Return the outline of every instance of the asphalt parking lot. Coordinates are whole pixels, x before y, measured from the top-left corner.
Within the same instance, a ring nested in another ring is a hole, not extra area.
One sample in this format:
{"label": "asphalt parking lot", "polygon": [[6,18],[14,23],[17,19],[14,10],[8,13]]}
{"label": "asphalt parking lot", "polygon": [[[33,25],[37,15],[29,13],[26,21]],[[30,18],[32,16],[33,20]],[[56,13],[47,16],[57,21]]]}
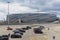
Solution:
{"label": "asphalt parking lot", "polygon": [[[43,25],[47,28],[46,29],[42,31],[45,33],[41,34],[36,34],[33,32],[33,28],[36,28],[40,26],[35,25],[30,27],[32,27],[32,29],[26,30],[27,31],[23,34],[25,35],[22,35],[22,38],[9,38],[9,40],[53,40],[53,36],[57,37],[54,39],[56,40],[60,40],[60,24],[45,24]],[[8,26],[4,25],[6,26],[0,26],[0,35],[7,34],[9,33],[12,34],[12,31],[7,31],[6,28]],[[16,28],[26,27],[26,25],[21,25],[17,26],[15,25],[10,27],[14,28],[12,29],[14,30]],[[49,26],[50,29],[49,30],[47,29]]]}
{"label": "asphalt parking lot", "polygon": [[[25,35],[22,35],[22,38],[12,39],[14,38],[11,39],[10,37],[10,40],[43,40],[47,40],[46,35],[42,34],[35,34],[33,31],[33,27],[32,29],[26,30],[27,31],[23,34]],[[45,39],[43,39],[43,38],[44,38]]]}
{"label": "asphalt parking lot", "polygon": [[[34,27],[36,26],[32,27],[32,29],[26,30],[26,31],[22,36],[22,38],[9,38],[9,40],[43,40],[47,40],[46,36],[43,34],[36,34],[33,32],[33,28],[36,28]],[[12,34],[13,32],[9,30],[8,32],[6,29],[6,27],[1,27],[0,30],[0,35],[9,34],[9,33]],[[15,27],[17,26],[13,27],[12,27],[14,31],[15,29],[16,28],[21,28],[22,26],[20,27]],[[23,27],[27,27],[25,26],[23,26]],[[39,27],[38,25],[37,27]],[[1,30],[2,30],[2,31],[1,32]],[[43,38],[44,38],[45,39],[43,39]]]}

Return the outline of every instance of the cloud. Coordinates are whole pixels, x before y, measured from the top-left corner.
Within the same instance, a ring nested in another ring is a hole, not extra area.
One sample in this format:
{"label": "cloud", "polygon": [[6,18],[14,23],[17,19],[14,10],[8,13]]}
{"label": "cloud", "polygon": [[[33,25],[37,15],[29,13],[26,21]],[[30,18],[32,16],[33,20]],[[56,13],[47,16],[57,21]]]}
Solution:
{"label": "cloud", "polygon": [[13,3],[15,4],[10,4],[10,13],[20,13],[24,12],[22,13],[26,12],[30,12],[37,11],[36,9],[33,9],[26,6],[22,6],[18,3]]}
{"label": "cloud", "polygon": [[[9,6],[9,14],[13,14],[14,12],[14,14],[19,13],[23,13],[30,12],[34,12],[38,10],[34,9],[33,9],[26,6],[22,6],[18,3],[10,3]],[[0,17],[3,13],[5,15],[3,16],[2,17],[3,18],[5,18],[8,13],[8,5],[9,4],[0,2]],[[1,17],[0,18],[1,20]]]}
{"label": "cloud", "polygon": [[17,1],[15,0],[16,1],[12,0],[0,0],[0,2],[7,3],[8,1],[11,2],[11,3]]}
{"label": "cloud", "polygon": [[0,0],[2,2],[8,3],[6,2],[9,1],[12,3],[14,3],[14,2],[18,3],[23,6],[27,6],[33,9],[37,9],[38,10],[39,9],[41,11],[60,11],[60,6],[59,8],[60,0]]}
{"label": "cloud", "polygon": [[5,20],[6,18],[5,14],[2,12],[0,12],[0,20]]}
{"label": "cloud", "polygon": [[18,13],[31,12],[39,11],[42,12],[55,12],[60,11],[60,0],[0,0],[0,13],[7,15],[8,9],[8,8],[7,4],[8,6],[7,2],[10,1],[11,2],[9,7],[11,8],[9,8],[10,10],[9,9],[10,14],[13,13]]}
{"label": "cloud", "polygon": [[[21,2],[22,1],[20,0],[19,3],[20,1],[22,5],[30,7],[34,9],[39,9],[41,11],[60,11],[60,5],[59,7],[60,1],[60,0],[25,0]],[[23,4],[23,2],[24,2],[24,3]]]}

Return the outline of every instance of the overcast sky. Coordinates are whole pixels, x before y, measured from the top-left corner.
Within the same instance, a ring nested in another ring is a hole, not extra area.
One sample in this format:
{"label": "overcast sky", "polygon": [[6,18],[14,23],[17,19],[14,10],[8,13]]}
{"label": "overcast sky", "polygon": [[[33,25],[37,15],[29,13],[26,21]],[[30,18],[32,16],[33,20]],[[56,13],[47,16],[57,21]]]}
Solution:
{"label": "overcast sky", "polygon": [[59,10],[60,12],[60,0],[4,0],[0,0],[0,20],[4,20],[4,17],[5,19],[8,11],[8,3],[7,2],[9,1],[10,2],[9,7],[9,12],[10,14],[15,13],[19,13],[30,12],[34,12],[38,11],[43,12],[59,12],[60,14]]}

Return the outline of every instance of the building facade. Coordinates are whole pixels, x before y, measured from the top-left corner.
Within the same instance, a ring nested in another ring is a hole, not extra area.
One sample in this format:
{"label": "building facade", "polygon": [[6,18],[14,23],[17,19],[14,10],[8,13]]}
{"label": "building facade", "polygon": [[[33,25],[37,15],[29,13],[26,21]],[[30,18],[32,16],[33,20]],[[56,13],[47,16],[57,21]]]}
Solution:
{"label": "building facade", "polygon": [[7,17],[9,17],[9,22],[12,23],[39,23],[52,22],[57,20],[59,19],[55,16],[57,15],[52,14],[48,14],[44,13],[45,14],[39,13],[26,13],[24,14],[11,14]]}

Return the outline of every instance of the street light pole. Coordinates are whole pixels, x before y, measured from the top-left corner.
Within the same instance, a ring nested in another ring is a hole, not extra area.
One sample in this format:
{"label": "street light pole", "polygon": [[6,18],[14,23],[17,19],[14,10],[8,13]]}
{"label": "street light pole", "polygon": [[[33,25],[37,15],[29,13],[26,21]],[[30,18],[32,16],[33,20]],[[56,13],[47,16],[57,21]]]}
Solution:
{"label": "street light pole", "polygon": [[7,15],[8,19],[8,28],[9,26],[9,3],[11,2],[8,2],[8,17]]}

